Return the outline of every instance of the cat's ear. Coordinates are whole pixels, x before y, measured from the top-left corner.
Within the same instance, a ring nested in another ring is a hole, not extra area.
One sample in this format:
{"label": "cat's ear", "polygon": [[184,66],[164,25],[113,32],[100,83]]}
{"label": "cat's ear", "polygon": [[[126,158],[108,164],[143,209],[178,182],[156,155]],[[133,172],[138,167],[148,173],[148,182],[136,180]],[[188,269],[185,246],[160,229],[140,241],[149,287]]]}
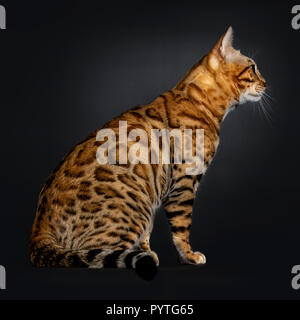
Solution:
{"label": "cat's ear", "polygon": [[227,29],[227,30],[222,36],[217,43],[213,48],[209,55],[209,64],[215,71],[219,66],[220,61],[224,60],[229,56],[232,51],[233,34],[233,30],[231,26]]}

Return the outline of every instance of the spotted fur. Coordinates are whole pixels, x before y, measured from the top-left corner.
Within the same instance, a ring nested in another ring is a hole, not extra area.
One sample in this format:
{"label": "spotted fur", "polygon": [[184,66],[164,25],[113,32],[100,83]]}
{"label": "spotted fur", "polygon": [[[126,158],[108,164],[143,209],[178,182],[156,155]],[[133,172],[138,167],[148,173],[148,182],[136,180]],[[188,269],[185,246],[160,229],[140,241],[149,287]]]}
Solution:
{"label": "spotted fur", "polygon": [[[194,198],[201,176],[185,175],[186,164],[118,164],[118,158],[116,164],[99,165],[96,159],[96,150],[104,142],[96,141],[96,130],[70,151],[57,166],[44,185],[39,196],[38,206],[30,241],[30,254],[33,264],[40,267],[83,267],[98,268],[107,267],[132,268],[153,273],[158,263],[158,257],[150,248],[149,241],[156,209],[163,204],[169,222],[174,244],[183,263],[196,264],[205,264],[206,258],[202,253],[193,251],[189,242]],[[208,55],[202,58],[174,88],[164,93],[148,105],[133,108],[107,123],[103,128],[112,128],[118,136],[119,121],[128,121],[128,131],[135,128],[144,129],[150,136],[150,129],[204,129],[205,141],[205,168],[209,165],[218,145],[220,124],[227,112],[239,104],[250,100],[255,101],[259,99],[266,85],[253,60],[244,56],[231,46],[232,31],[230,27]]]}

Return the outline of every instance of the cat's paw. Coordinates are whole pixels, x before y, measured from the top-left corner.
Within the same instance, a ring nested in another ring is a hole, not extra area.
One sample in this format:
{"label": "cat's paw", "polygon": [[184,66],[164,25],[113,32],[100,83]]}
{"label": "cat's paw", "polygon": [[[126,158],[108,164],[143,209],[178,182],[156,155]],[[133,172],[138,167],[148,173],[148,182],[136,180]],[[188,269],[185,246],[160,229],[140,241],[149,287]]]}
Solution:
{"label": "cat's paw", "polygon": [[189,253],[184,256],[185,257],[181,256],[180,259],[181,263],[188,264],[199,265],[203,265],[206,263],[206,259],[205,255],[200,252],[189,252]]}
{"label": "cat's paw", "polygon": [[206,259],[205,255],[200,252],[194,252],[194,258],[195,264],[206,264]]}
{"label": "cat's paw", "polygon": [[155,262],[157,267],[159,266],[159,259],[156,253],[157,252],[155,252],[151,250],[152,251],[149,251],[154,259]]}

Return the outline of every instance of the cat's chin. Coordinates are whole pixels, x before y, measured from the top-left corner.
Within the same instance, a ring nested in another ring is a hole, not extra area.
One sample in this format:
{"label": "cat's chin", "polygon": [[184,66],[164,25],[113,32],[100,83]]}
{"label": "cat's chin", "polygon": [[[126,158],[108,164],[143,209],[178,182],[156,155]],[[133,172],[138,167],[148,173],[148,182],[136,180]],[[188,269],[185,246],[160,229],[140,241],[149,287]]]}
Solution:
{"label": "cat's chin", "polygon": [[260,100],[262,96],[261,94],[248,94],[248,101],[252,101],[256,102]]}
{"label": "cat's chin", "polygon": [[240,99],[239,104],[243,104],[247,102],[257,102],[261,99],[262,95],[260,94],[255,94],[247,93],[242,95],[241,95]]}

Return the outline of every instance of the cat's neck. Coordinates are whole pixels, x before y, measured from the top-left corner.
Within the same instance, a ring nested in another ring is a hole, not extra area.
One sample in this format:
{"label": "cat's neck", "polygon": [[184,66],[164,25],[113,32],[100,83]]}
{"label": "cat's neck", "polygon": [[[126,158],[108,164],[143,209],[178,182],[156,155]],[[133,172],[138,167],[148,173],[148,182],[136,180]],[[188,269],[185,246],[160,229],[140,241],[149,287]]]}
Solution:
{"label": "cat's neck", "polygon": [[219,123],[224,119],[230,108],[238,103],[238,92],[229,79],[227,79],[225,75],[218,75],[211,72],[206,65],[206,56],[197,64],[191,70],[178,84],[175,89],[183,92],[185,96],[193,102],[193,104],[197,105],[202,108],[205,107]]}

